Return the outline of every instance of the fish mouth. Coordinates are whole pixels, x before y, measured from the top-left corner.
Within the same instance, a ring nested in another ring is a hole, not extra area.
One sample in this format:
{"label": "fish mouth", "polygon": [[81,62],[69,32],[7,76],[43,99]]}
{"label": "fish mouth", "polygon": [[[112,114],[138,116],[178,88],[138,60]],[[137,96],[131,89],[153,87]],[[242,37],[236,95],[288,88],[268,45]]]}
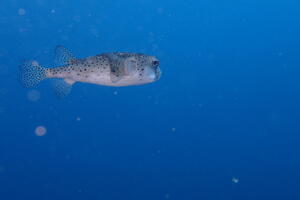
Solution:
{"label": "fish mouth", "polygon": [[155,81],[159,80],[161,76],[162,73],[159,67],[158,67],[155,72],[156,77],[155,75]]}

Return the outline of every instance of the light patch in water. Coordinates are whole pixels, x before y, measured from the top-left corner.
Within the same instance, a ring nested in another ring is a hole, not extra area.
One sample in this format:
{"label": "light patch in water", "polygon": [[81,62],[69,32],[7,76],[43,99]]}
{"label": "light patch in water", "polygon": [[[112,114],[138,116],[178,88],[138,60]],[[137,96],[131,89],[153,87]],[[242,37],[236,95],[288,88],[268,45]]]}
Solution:
{"label": "light patch in water", "polygon": [[232,180],[232,182],[236,184],[239,183],[239,179],[235,177],[233,177]]}
{"label": "light patch in water", "polygon": [[18,10],[18,14],[21,16],[25,15],[26,14],[26,10],[22,8],[19,8]]}
{"label": "light patch in water", "polygon": [[39,62],[35,60],[33,62],[32,60],[32,65],[35,66],[39,66]]}
{"label": "light patch in water", "polygon": [[47,131],[46,127],[42,126],[38,126],[37,128],[36,126],[35,132],[36,136],[44,136],[47,132]]}
{"label": "light patch in water", "polygon": [[5,171],[5,167],[4,166],[0,166],[0,173],[4,173]]}
{"label": "light patch in water", "polygon": [[165,194],[165,199],[170,199],[170,194],[166,193],[168,194]]}
{"label": "light patch in water", "polygon": [[38,101],[40,98],[40,92],[37,90],[30,90],[29,92],[28,90],[27,97],[29,101]]}

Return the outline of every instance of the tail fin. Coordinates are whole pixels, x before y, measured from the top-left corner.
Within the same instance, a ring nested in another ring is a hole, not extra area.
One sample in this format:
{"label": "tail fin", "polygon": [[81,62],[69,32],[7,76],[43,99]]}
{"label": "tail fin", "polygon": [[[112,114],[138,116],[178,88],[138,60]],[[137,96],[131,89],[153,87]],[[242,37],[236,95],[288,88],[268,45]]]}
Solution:
{"label": "tail fin", "polygon": [[46,68],[39,66],[39,64],[35,61],[26,61],[20,66],[19,71],[20,76],[20,80],[24,87],[33,87],[37,85],[43,80],[46,78]]}

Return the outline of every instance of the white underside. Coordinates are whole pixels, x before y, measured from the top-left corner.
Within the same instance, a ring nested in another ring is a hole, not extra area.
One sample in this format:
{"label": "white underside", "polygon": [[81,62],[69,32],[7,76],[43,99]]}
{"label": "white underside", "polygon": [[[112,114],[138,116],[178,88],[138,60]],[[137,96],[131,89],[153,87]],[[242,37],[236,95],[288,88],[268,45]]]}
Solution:
{"label": "white underside", "polygon": [[83,82],[95,84],[109,86],[117,86],[115,87],[123,86],[136,85],[145,84],[146,82],[141,81],[137,81],[138,79],[137,77],[125,76],[123,77],[119,80],[115,82],[112,81],[110,75],[103,75],[105,74],[100,75],[95,74],[91,74],[89,77],[84,79],[78,80],[79,82]]}
{"label": "white underside", "polygon": [[116,87],[134,85],[138,85],[145,84],[150,82],[152,81],[141,81],[137,78],[139,77],[131,76],[124,76],[118,80],[114,82],[111,79],[110,73],[92,73],[84,74],[78,77],[76,72],[69,74],[60,74],[56,76],[50,76],[49,74],[48,78],[61,78],[65,79],[66,82],[70,84],[74,84],[75,82],[79,82],[88,83],[106,86],[114,86]]}
{"label": "white underside", "polygon": [[88,73],[83,73],[78,76],[78,72],[70,72],[72,73],[63,72],[55,75],[48,73],[47,76],[49,78],[61,78],[65,79],[66,82],[72,85],[76,82],[81,82],[94,84],[108,86],[114,86],[116,87],[134,85],[139,85],[148,83],[153,82],[155,76],[153,73],[153,77],[148,77],[151,79],[145,80],[140,80],[137,74],[136,75],[126,76],[121,77],[119,80],[113,81],[112,81],[110,73],[111,72],[107,70],[107,71]]}

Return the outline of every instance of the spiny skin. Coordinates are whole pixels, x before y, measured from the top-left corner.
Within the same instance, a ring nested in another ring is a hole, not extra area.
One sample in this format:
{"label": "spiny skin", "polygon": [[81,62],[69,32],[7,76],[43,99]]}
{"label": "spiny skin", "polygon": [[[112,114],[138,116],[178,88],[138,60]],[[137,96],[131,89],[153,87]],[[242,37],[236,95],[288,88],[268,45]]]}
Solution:
{"label": "spiny skin", "polygon": [[81,59],[72,60],[70,64],[63,66],[55,68],[50,68],[46,69],[46,78],[62,78],[71,83],[78,82],[84,82],[102,85],[113,86],[119,86],[138,85],[153,82],[159,79],[160,75],[160,70],[158,66],[159,62],[155,57],[145,55],[141,54],[129,53],[107,53],[99,55]]}
{"label": "spiny skin", "polygon": [[86,82],[86,80],[91,78],[91,77],[96,75],[101,76],[109,76],[110,71],[109,67],[109,63],[107,59],[105,57],[99,56],[93,56],[95,57],[90,57],[82,59],[78,59],[74,61],[70,64],[68,65],[55,68],[51,68],[47,69],[47,77],[50,78],[62,78],[80,82]]}
{"label": "spiny skin", "polygon": [[161,74],[158,59],[152,56],[134,53],[106,53],[81,59],[76,59],[69,50],[62,46],[57,46],[55,50],[55,60],[59,67],[53,68],[46,68],[41,66],[35,61],[27,61],[20,65],[19,70],[20,80],[24,87],[32,87],[36,86],[45,79],[58,78],[53,86],[55,94],[60,98],[63,98],[70,94],[72,87],[75,82],[83,82],[109,86],[120,86],[139,85],[153,82],[158,80]]}

